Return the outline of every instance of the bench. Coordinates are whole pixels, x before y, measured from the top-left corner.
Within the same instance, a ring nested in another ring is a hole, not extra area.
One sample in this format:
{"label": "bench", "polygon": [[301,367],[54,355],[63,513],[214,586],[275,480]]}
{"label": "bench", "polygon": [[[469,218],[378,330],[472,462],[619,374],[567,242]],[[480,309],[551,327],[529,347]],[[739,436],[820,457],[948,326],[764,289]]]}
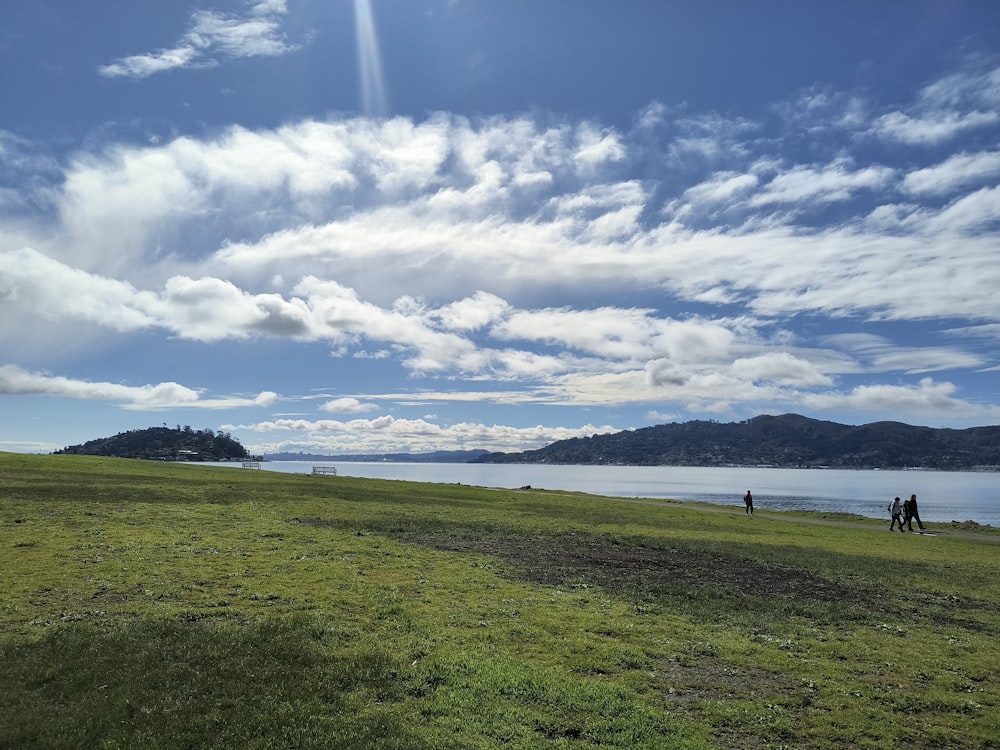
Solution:
{"label": "bench", "polygon": [[312,471],[312,475],[336,476],[337,472],[336,468],[331,466],[313,466]]}

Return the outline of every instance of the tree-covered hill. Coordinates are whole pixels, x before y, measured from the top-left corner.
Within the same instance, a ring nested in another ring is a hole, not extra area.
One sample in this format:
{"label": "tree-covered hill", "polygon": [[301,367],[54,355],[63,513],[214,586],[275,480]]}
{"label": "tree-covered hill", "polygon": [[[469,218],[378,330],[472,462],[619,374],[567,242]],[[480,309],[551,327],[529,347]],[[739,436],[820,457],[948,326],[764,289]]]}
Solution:
{"label": "tree-covered hill", "polygon": [[58,454],[77,454],[164,460],[201,461],[214,461],[246,458],[249,454],[241,444],[229,434],[222,432],[216,433],[209,429],[195,430],[186,426],[174,428],[158,427],[124,432],[111,437],[92,440],[80,445],[70,446],[54,452]]}
{"label": "tree-covered hill", "polygon": [[896,422],[882,422],[853,426],[817,420],[794,414],[761,416],[737,424],[700,421],[662,425],[604,435],[558,441],[540,449],[518,453],[492,453],[477,460],[482,462],[501,463],[722,466],[727,465],[764,465],[784,467],[878,468],[927,468],[947,470],[1000,469],[1000,425],[959,430],[913,426]]}

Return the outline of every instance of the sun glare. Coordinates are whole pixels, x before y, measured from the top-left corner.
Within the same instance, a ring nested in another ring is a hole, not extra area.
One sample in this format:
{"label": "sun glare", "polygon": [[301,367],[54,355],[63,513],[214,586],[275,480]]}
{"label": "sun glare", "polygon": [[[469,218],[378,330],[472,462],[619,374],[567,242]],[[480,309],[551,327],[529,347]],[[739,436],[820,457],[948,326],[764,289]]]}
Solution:
{"label": "sun glare", "polygon": [[387,114],[387,100],[376,31],[370,0],[354,0],[360,86],[363,112],[369,116],[383,116]]}

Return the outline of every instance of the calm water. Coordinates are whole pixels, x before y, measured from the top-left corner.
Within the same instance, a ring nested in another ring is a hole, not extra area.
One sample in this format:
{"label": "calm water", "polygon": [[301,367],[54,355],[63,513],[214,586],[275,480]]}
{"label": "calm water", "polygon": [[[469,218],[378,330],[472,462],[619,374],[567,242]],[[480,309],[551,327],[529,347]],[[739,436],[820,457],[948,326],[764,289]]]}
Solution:
{"label": "calm water", "polygon": [[[799,510],[849,513],[888,520],[886,505],[896,494],[905,499],[916,492],[923,521],[940,522],[973,520],[981,524],[1000,526],[1000,473],[908,471],[863,471],[751,468],[564,466],[520,464],[336,463],[277,461],[261,464],[267,470],[291,473],[311,473],[313,465],[335,465],[339,474],[349,476],[513,488],[529,485],[536,488],[565,490],[620,497],[666,498],[742,506],[742,497],[748,488],[753,493],[757,510]],[[239,464],[218,464],[238,468]]]}

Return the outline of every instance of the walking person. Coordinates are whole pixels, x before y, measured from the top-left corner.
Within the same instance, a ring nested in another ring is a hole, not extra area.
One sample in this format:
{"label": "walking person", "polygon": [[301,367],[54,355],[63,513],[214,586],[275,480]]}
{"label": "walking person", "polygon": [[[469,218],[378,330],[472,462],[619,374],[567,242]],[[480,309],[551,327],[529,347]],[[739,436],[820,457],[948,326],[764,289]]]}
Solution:
{"label": "walking person", "polygon": [[892,531],[898,522],[899,531],[904,533],[902,517],[902,505],[899,497],[898,496],[888,505],[888,510],[891,516],[890,532]]}
{"label": "walking person", "polygon": [[909,531],[912,531],[912,525],[911,521],[912,517],[911,508],[911,501],[908,499],[902,502],[902,521],[900,527],[905,523]]}
{"label": "walking person", "polygon": [[917,497],[915,494],[911,494],[909,501],[909,512],[908,527],[912,532],[912,520],[916,520],[917,523],[920,530],[925,530],[925,527],[922,522],[919,515],[917,503]]}
{"label": "walking person", "polygon": [[746,515],[753,515],[753,498],[749,489],[744,497],[744,500],[746,508]]}

